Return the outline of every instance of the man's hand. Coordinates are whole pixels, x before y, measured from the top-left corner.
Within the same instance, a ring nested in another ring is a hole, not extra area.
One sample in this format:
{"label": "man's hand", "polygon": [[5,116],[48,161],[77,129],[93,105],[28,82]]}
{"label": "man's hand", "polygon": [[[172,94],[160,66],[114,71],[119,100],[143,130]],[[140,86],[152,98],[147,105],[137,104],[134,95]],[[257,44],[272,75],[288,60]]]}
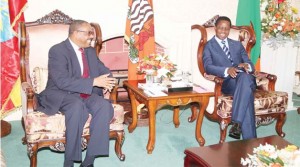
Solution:
{"label": "man's hand", "polygon": [[227,72],[229,76],[230,75],[232,78],[236,78],[236,77],[238,73],[239,72],[243,71],[247,73],[249,73],[250,69],[249,64],[245,63],[242,63],[240,64],[236,67],[229,67]]}
{"label": "man's hand", "polygon": [[111,77],[107,77],[109,76],[109,74],[106,74],[99,76],[95,78],[94,77],[93,86],[102,87],[106,90],[104,91],[111,91],[113,87],[114,87],[116,83],[116,79]]}
{"label": "man's hand", "polygon": [[249,64],[247,63],[242,63],[238,65],[239,68],[243,68],[245,71],[246,72],[248,73],[250,69]]}
{"label": "man's hand", "polygon": [[232,78],[236,78],[237,75],[239,71],[237,68],[233,67],[229,67],[227,71],[228,75],[232,77]]}

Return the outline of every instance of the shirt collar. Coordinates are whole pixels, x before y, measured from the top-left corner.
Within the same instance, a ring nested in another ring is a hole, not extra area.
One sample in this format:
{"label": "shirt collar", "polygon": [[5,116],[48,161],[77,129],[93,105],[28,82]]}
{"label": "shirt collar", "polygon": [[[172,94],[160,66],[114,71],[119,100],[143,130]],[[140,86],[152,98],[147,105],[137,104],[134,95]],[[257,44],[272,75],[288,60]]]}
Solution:
{"label": "shirt collar", "polygon": [[[216,40],[220,45],[222,40],[223,42],[223,40],[219,39],[216,35],[215,37]],[[224,38],[225,44],[228,44],[227,39],[229,38],[225,38],[225,40]]]}
{"label": "shirt collar", "polygon": [[72,41],[69,37],[69,40],[73,48],[76,52],[78,51],[80,47],[79,47],[73,42]]}

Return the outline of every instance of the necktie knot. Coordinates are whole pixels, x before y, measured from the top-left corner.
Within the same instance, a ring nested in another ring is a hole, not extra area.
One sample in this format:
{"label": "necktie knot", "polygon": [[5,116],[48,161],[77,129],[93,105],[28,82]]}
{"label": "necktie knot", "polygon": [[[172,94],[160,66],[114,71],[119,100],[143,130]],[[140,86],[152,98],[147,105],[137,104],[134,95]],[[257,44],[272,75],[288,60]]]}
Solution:
{"label": "necktie knot", "polygon": [[224,46],[225,44],[225,40],[222,40],[221,42]]}
{"label": "necktie knot", "polygon": [[84,53],[84,49],[83,48],[79,48],[79,51],[83,54]]}

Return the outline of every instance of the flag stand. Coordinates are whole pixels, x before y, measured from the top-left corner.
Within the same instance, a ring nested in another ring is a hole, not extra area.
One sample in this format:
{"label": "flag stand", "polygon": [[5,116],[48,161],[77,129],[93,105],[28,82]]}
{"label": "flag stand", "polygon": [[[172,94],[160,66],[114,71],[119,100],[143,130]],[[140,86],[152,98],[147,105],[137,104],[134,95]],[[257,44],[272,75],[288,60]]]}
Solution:
{"label": "flag stand", "polygon": [[1,138],[6,136],[10,134],[11,132],[11,124],[9,122],[2,120],[1,121]]}

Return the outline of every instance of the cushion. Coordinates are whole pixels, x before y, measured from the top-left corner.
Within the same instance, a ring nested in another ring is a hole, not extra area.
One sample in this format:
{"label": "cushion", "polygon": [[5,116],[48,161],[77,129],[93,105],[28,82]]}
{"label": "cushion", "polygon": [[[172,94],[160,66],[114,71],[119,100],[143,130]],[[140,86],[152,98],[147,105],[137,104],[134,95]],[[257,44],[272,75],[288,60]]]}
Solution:
{"label": "cushion", "polygon": [[[54,115],[49,116],[39,111],[34,112],[30,112],[24,116],[24,121],[26,129],[25,129],[27,136],[27,140],[30,142],[35,142],[39,140],[60,139],[65,138],[65,118],[62,113],[58,113]],[[33,84],[33,88],[36,93],[39,93],[45,89],[47,83],[48,75],[48,69],[40,67],[34,67],[32,77],[31,79]],[[123,124],[124,120],[124,110],[123,106],[117,104],[113,104],[114,112],[114,116],[110,124],[110,130],[123,130],[124,128]],[[83,136],[89,135],[89,126],[91,118],[91,115],[90,115],[84,128],[83,132]]]}
{"label": "cushion", "polygon": [[[271,113],[275,113],[284,112],[287,107],[288,98],[288,94],[285,92],[275,91],[271,91],[257,90],[254,95],[255,97],[254,101],[255,115],[259,115]],[[233,98],[232,96],[225,96],[221,95],[223,96],[219,96],[218,100],[217,109],[217,114],[222,118],[226,118],[231,117],[231,110],[232,106]]]}
{"label": "cushion", "polygon": [[46,87],[47,82],[48,78],[48,69],[40,67],[35,67],[33,70],[33,72],[31,76],[32,76],[31,81],[32,79],[33,88],[36,93],[39,93],[43,91]]}
{"label": "cushion", "polygon": [[[47,115],[42,112],[37,111],[35,112],[31,112],[27,114],[24,118],[24,122],[26,129],[25,128],[26,133],[27,141],[32,143],[36,142],[40,140],[63,139],[65,138],[65,118],[63,114],[62,113],[58,113],[54,115],[50,116]],[[111,119],[110,128],[111,131],[120,130],[124,130],[124,124],[123,126],[124,118],[124,111],[123,106],[117,104],[113,104],[114,111],[114,115],[112,121]],[[83,134],[83,136],[89,135],[89,128],[91,119],[91,115],[90,115],[84,127]]]}

